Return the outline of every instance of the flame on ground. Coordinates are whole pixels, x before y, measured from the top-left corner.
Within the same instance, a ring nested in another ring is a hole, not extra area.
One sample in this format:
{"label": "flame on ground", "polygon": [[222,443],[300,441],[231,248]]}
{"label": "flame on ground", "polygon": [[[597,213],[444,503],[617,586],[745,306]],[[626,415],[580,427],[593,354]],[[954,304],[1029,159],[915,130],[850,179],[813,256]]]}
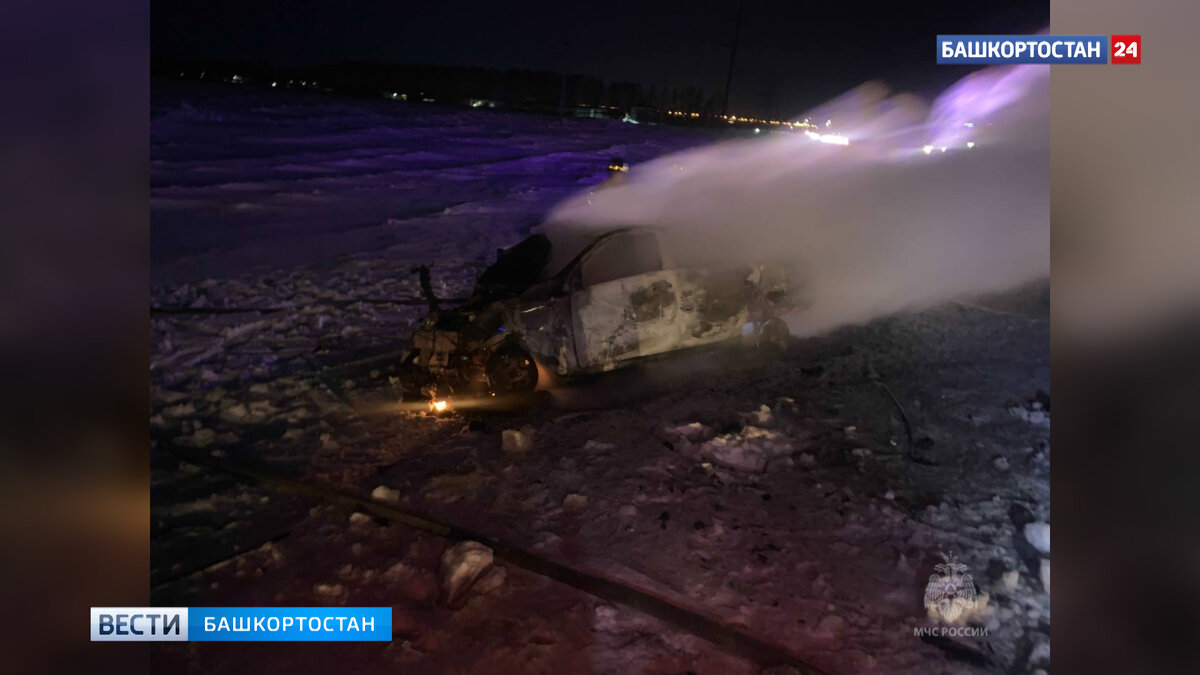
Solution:
{"label": "flame on ground", "polygon": [[440,400],[434,400],[429,403],[430,410],[436,412],[444,412],[450,408],[449,401],[444,399]]}

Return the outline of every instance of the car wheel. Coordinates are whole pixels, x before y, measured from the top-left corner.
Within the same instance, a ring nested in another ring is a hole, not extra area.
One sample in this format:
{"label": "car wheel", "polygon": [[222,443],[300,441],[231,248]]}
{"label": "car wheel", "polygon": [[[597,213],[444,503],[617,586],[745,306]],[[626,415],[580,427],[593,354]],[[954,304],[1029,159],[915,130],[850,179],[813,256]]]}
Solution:
{"label": "car wheel", "polygon": [[515,346],[510,346],[502,348],[493,354],[487,363],[486,372],[492,392],[498,395],[527,393],[535,390],[538,380],[537,365],[527,351]]}
{"label": "car wheel", "polygon": [[774,356],[781,356],[786,350],[790,337],[790,330],[786,322],[778,317],[772,317],[763,323],[759,329],[757,339],[757,346],[762,350]]}
{"label": "car wheel", "polygon": [[400,364],[400,383],[402,387],[402,393],[401,400],[409,402],[420,401],[426,399],[423,389],[433,382],[431,374],[417,363],[419,352],[415,350]]}

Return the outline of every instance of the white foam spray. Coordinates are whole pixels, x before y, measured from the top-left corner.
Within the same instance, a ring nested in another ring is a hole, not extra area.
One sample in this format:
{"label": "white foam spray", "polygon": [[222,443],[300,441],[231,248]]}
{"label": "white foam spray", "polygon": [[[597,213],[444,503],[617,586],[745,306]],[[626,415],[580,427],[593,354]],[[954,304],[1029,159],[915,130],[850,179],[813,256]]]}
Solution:
{"label": "white foam spray", "polygon": [[818,125],[826,141],[849,140],[848,146],[825,142],[803,132],[781,131],[748,140],[725,142],[669,156],[633,168],[626,183],[575,196],[556,208],[544,230],[553,238],[577,238],[578,230],[640,225],[660,227],[668,252],[679,265],[785,260],[800,266],[813,297],[810,308],[787,318],[796,335],[809,335],[903,310],[920,308],[961,297],[1005,289],[1049,275],[1049,68],[1043,65],[978,71],[955,84],[929,106],[912,96],[889,97],[881,84],[867,84],[800,117]]}

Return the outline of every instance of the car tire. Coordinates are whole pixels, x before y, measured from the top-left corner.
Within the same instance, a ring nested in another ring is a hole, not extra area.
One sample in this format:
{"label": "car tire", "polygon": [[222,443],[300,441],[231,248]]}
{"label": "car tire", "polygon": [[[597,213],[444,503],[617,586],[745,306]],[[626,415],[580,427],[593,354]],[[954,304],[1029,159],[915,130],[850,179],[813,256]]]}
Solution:
{"label": "car tire", "polygon": [[533,358],[526,350],[514,345],[499,348],[489,359],[486,366],[486,373],[492,393],[497,395],[524,394],[534,391],[538,382],[538,373],[537,366]]}
{"label": "car tire", "polygon": [[763,352],[776,357],[782,356],[786,350],[790,339],[790,329],[785,321],[778,317],[770,317],[759,328],[757,336],[757,347]]}
{"label": "car tire", "polygon": [[429,372],[419,366],[417,362],[420,352],[414,349],[402,362],[400,368],[400,382],[402,389],[401,401],[412,402],[425,400],[427,397],[422,390],[433,382],[433,378]]}

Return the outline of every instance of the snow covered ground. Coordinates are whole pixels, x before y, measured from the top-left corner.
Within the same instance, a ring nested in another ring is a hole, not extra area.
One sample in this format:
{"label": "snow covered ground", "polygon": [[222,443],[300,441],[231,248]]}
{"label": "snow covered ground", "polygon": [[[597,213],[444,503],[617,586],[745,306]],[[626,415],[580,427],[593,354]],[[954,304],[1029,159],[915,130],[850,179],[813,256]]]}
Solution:
{"label": "snow covered ground", "polygon": [[[636,162],[710,140],[673,129],[264,92],[155,83],[152,129],[152,307],[196,310],[270,308],[271,312],[155,313],[151,321],[151,429],[156,437],[223,460],[369,497],[373,492],[405,509],[661,595],[789,650],[830,673],[1028,672],[1049,667],[1049,334],[1044,286],[885,319],[793,344],[778,363],[740,352],[686,356],[550,391],[531,412],[503,415],[465,411],[436,416],[400,410],[389,356],[421,314],[421,307],[386,302],[418,296],[412,265],[433,261],[439,295],[460,295],[495,248],[513,243],[561,198],[599,180],[610,155]],[[167,645],[156,650],[156,668],[238,672],[450,670],[466,672],[760,672],[760,664],[725,652],[677,627],[498,560],[503,576],[489,574],[452,607],[441,601],[444,551],[455,541],[259,486],[247,486],[156,449],[152,455],[152,601],[162,604],[391,605],[397,638],[388,645]],[[942,552],[955,552],[973,575],[980,600],[962,621],[988,636],[918,637],[914,630],[940,625],[923,608],[924,588]]]}

